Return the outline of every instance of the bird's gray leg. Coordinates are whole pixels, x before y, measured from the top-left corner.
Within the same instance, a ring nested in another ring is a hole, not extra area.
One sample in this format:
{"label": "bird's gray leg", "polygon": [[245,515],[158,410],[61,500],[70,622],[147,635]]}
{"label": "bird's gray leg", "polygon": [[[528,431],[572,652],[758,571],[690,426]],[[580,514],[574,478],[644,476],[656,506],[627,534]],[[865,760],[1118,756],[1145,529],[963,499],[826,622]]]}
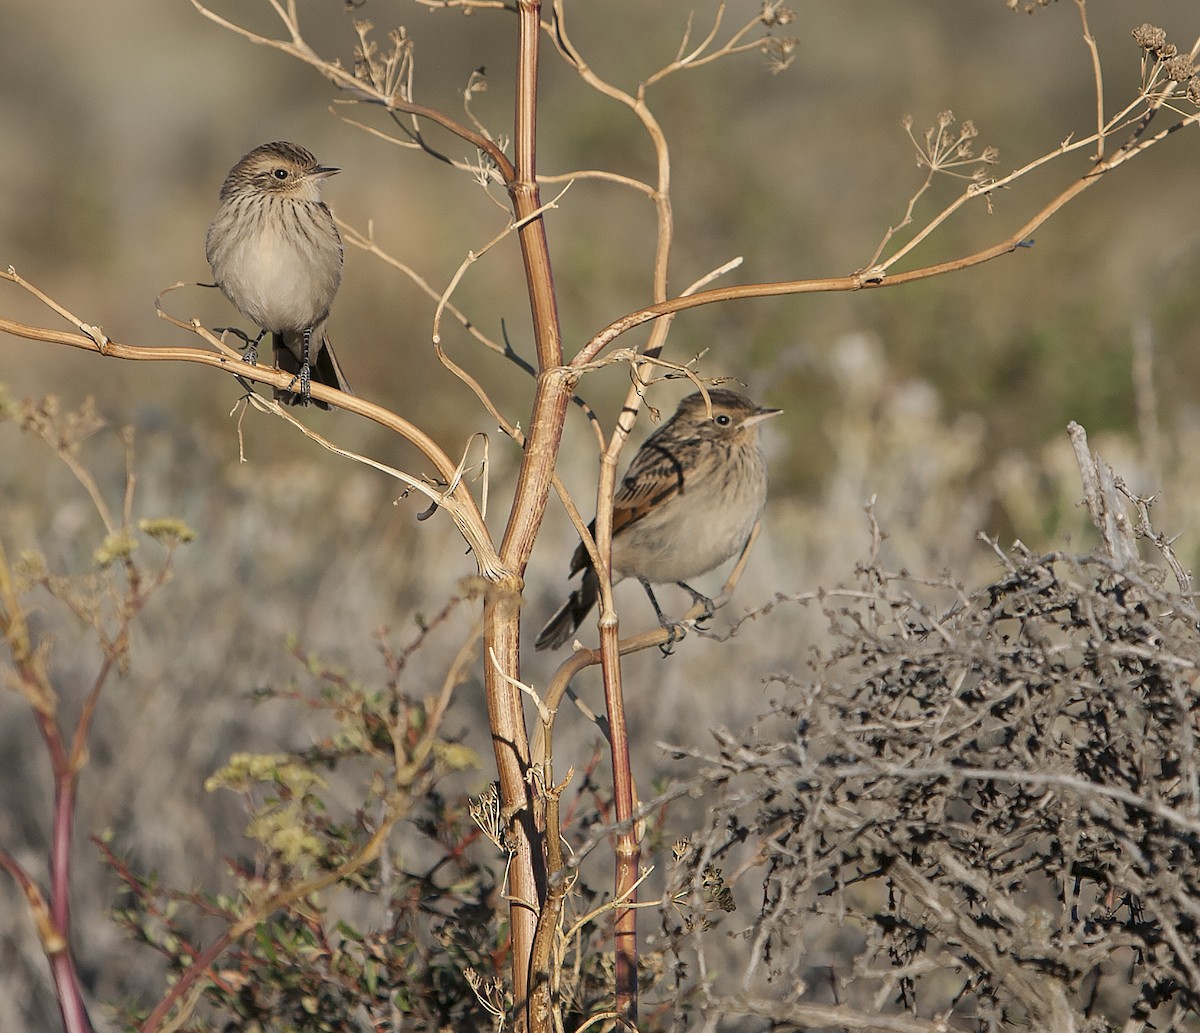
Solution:
{"label": "bird's gray leg", "polygon": [[258,345],[267,331],[261,328],[259,333],[253,342],[246,340],[247,346],[244,352],[244,361],[251,365],[258,365]]}
{"label": "bird's gray leg", "polygon": [[686,631],[685,625],[678,621],[673,620],[665,616],[659,605],[648,580],[639,576],[637,579],[646,593],[653,607],[660,626],[668,632],[668,640],[659,647],[664,657],[671,655],[675,643],[685,637]]}
{"label": "bird's gray leg", "polygon": [[304,330],[301,366],[299,375],[300,381],[300,394],[304,405],[308,405],[310,400],[311,371],[310,366],[310,345],[312,333],[312,326]]}
{"label": "bird's gray leg", "polygon": [[219,334],[232,333],[245,343],[243,360],[251,365],[257,365],[258,360],[257,347],[266,333],[266,329],[261,329],[256,338],[251,340],[245,332],[235,327],[215,327],[213,331]]}
{"label": "bird's gray leg", "polygon": [[693,604],[701,604],[704,608],[704,612],[696,617],[693,623],[699,625],[711,619],[714,614],[714,604],[711,598],[697,591],[687,584],[681,581],[676,581],[677,586],[688,592],[692,598]]}

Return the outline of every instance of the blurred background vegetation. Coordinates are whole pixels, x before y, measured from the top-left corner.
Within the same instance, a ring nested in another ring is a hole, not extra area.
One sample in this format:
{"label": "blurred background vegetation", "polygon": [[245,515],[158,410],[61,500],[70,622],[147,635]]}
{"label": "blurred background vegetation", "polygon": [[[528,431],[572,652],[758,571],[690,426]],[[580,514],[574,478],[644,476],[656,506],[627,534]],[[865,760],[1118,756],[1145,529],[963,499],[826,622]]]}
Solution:
{"label": "blurred background vegetation", "polygon": [[[870,543],[862,504],[875,494],[889,562],[918,572],[949,568],[969,583],[992,577],[996,557],[974,540],[977,530],[1038,548],[1091,546],[1064,426],[1074,418],[1136,490],[1164,492],[1155,514],[1188,568],[1196,561],[1200,465],[1197,135],[1193,127],[1101,182],[1038,232],[1035,246],[965,272],[897,289],[744,302],[689,311],[673,326],[667,356],[681,362],[703,350],[702,373],[738,377],[758,400],[787,411],[768,431],[772,489],[765,534],[731,610],[740,613],[774,596],[847,582]],[[115,888],[81,833],[115,827],[143,865],[180,884],[210,879],[241,841],[239,812],[201,786],[235,749],[281,750],[310,740],[304,714],[275,703],[255,710],[246,694],[302,676],[285,637],[366,681],[380,676],[375,633],[398,642],[474,568],[447,520],[414,521],[420,502],[399,503],[395,484],[319,450],[271,420],[246,420],[246,462],[239,462],[235,382],[196,366],[120,362],[0,336],[0,380],[12,398],[53,393],[74,407],[90,394],[109,421],[136,428],[142,515],[179,515],[199,532],[140,629],[132,672],[105,697],[81,804],[77,909],[81,961],[101,999],[136,987],[147,959],[114,957],[120,934],[102,919]],[[295,140],[343,171],[324,192],[333,212],[442,287],[465,257],[500,231],[504,217],[469,178],[347,125],[339,113],[385,127],[380,113],[340,106],[316,72],[218,29],[186,3],[5,1],[0,26],[0,259],[113,338],[133,344],[195,344],[155,316],[154,297],[173,281],[208,281],[202,241],[224,173],[246,150],[271,139]],[[841,1],[798,5],[796,63],[777,75],[754,53],[670,77],[648,96],[673,148],[674,290],[739,254],[746,263],[722,283],[843,275],[864,265],[923,177],[900,121],[911,113],[918,134],[945,108],[979,127],[978,145],[1000,148],[1000,175],[1093,127],[1094,85],[1074,3],[1059,2],[1026,17],[997,0]],[[517,456],[429,345],[433,302],[380,261],[351,247],[329,331],[355,390],[425,426],[453,454],[478,430],[491,433],[491,522],[500,529]],[[669,661],[638,655],[627,665],[640,778],[670,774],[655,740],[703,742],[712,723],[744,722],[767,702],[766,675],[800,667],[821,616],[777,610],[724,643],[691,637]],[[512,19],[381,1],[300,3],[309,42],[352,63],[355,17],[406,28],[416,40],[416,99],[457,114],[470,73],[487,70],[472,111],[498,136],[511,121]],[[606,183],[576,183],[547,219],[568,353],[613,318],[648,302],[654,223],[645,199]],[[57,570],[85,570],[103,531],[45,447],[0,424],[0,531],[11,554],[37,547]],[[543,66],[539,169],[547,175],[594,167],[647,177],[653,153],[630,114],[585,88],[547,46]],[[674,57],[690,16],[707,27],[716,4],[595,0],[570,6],[575,44],[601,74],[629,89]],[[24,705],[0,696],[0,839],[34,870],[45,844],[48,783]],[[911,256],[915,266],[968,254],[1005,237],[1089,164],[1081,152],[961,213]],[[1141,55],[1129,30],[1149,20],[1184,47],[1197,32],[1194,0],[1095,1],[1087,8],[1102,57],[1110,111],[1137,94]],[[532,353],[519,257],[511,238],[470,269],[453,300],[493,337],[504,320],[517,351]],[[19,1028],[49,1000],[46,977],[13,886],[0,884],[0,1028]],[[573,532],[554,504],[527,579],[530,634],[561,597]],[[447,349],[492,388],[510,420],[527,420],[530,381],[447,323]],[[396,466],[415,462],[411,450],[347,414],[308,414],[323,433]],[[595,469],[591,431],[572,413],[561,471],[586,511]],[[490,756],[478,685],[459,691],[451,724],[486,760],[467,788],[486,782]],[[190,287],[167,297],[171,312],[221,326],[233,313],[216,291]],[[90,658],[63,624],[54,656],[61,685],[87,685]],[[623,366],[587,379],[581,391],[609,420],[628,382]],[[116,501],[124,485],[121,450],[99,442],[87,457]],[[42,323],[48,314],[10,285],[0,285],[0,313]],[[596,738],[592,727],[564,718],[556,739],[568,758]],[[269,8],[241,2],[217,8],[273,33]],[[418,695],[446,658],[431,648],[409,674]],[[650,619],[636,591],[621,592],[626,628]],[[933,213],[962,187],[943,179],[916,213]],[[738,0],[726,13],[729,27],[754,17],[759,4]],[[685,388],[667,385],[649,399],[668,413]],[[544,680],[554,659],[531,658],[527,676]],[[1151,372],[1137,400],[1136,348]]]}

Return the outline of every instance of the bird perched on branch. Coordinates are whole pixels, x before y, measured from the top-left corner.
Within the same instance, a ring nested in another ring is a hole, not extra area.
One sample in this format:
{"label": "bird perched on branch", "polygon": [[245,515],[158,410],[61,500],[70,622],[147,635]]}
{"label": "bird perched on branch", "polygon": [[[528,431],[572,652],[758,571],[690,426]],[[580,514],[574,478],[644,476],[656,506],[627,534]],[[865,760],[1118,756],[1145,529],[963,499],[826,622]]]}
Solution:
{"label": "bird perched on branch", "polygon": [[[292,143],[272,142],[249,151],[229,172],[220,191],[220,206],[208,229],[205,252],[218,286],[239,311],[258,326],[261,332],[253,342],[245,334],[247,362],[257,362],[256,346],[266,332],[271,332],[275,365],[292,374],[297,390],[274,389],[274,398],[287,404],[309,404],[310,380],[348,392],[348,387],[324,329],[331,305],[340,284],[343,261],[343,246],[329,209],[319,198],[320,183],[341,170],[320,165],[309,151]],[[331,408],[326,402],[315,403],[322,408]]]}
{"label": "bird perched on branch", "polygon": [[[636,454],[613,500],[612,567],[614,581],[635,576],[647,593],[662,626],[668,628],[673,642],[678,624],[665,618],[649,585],[674,582],[711,610],[711,601],[684,582],[713,569],[742,549],[766,504],[767,468],[759,437],[759,425],[782,410],[759,407],[739,393],[723,388],[707,392],[712,412],[700,391],[685,398],[671,419],[648,438]],[[535,649],[557,648],[569,640],[599,598],[599,577],[582,542],[573,555],[569,577],[583,571],[583,581],[537,636]]]}

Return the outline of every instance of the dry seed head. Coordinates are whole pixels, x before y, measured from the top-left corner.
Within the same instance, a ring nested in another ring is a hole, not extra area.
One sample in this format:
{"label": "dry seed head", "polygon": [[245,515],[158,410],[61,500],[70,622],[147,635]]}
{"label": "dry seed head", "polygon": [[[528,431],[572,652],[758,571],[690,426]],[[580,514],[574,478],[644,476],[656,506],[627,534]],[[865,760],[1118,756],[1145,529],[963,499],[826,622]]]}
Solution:
{"label": "dry seed head", "polygon": [[1179,55],[1165,62],[1163,69],[1164,73],[1169,80],[1175,82],[1184,82],[1190,80],[1195,72],[1190,56],[1185,55]]}
{"label": "dry seed head", "polygon": [[795,59],[795,52],[799,42],[797,37],[768,37],[761,42],[760,47],[767,59],[768,66],[772,72],[777,74],[788,68]]}
{"label": "dry seed head", "polygon": [[766,27],[786,26],[794,20],[795,15],[793,11],[777,0],[763,0],[762,8],[759,19]]}
{"label": "dry seed head", "polygon": [[1187,87],[1187,99],[1200,107],[1200,76],[1193,76],[1189,81]]}
{"label": "dry seed head", "polygon": [[1144,50],[1157,53],[1166,43],[1166,32],[1161,28],[1145,23],[1132,31],[1132,35],[1135,40]]}

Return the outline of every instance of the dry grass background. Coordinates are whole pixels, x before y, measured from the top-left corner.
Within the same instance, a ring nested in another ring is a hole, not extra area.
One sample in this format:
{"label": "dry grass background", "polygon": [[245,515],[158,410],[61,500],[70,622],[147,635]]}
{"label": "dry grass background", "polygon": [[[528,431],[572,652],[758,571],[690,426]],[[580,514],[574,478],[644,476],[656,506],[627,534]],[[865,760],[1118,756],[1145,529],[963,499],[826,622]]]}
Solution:
{"label": "dry grass background", "polygon": [[[1194,129],[1100,185],[1041,230],[1036,246],[965,273],[896,290],[739,303],[686,313],[671,331],[670,356],[682,361],[704,348],[703,372],[738,376],[757,399],[788,410],[766,434],[773,482],[764,535],[729,612],[733,617],[774,597],[849,582],[871,543],[863,503],[875,496],[888,565],[980,585],[998,574],[994,554],[974,540],[978,530],[1040,548],[1092,546],[1064,424],[1076,418],[1132,487],[1163,493],[1155,515],[1190,569],[1200,526],[1200,384]],[[222,858],[242,850],[240,811],[202,784],[236,750],[278,751],[312,738],[303,710],[247,702],[249,691],[305,678],[284,639],[367,682],[380,677],[375,630],[400,643],[472,567],[447,520],[415,521],[416,501],[393,504],[395,486],[252,417],[242,464],[232,418],[237,386],[200,368],[122,364],[2,337],[0,376],[12,398],[54,392],[70,407],[92,394],[104,416],[136,427],[142,513],[183,517],[200,535],[139,628],[132,670],[106,694],[82,791],[74,897],[79,957],[98,1000],[113,1000],[157,985],[154,960],[129,949],[105,917],[115,886],[81,833],[111,828],[141,864],[174,883],[217,885]],[[146,344],[187,342],[154,316],[153,297],[172,280],[207,279],[202,239],[223,173],[242,152],[267,139],[293,139],[344,170],[326,192],[336,216],[359,228],[373,218],[380,242],[440,284],[493,232],[498,214],[465,177],[364,135],[328,113],[329,89],[314,73],[224,34],[184,4],[6,2],[0,24],[0,258],[117,339]],[[799,8],[797,63],[776,77],[752,54],[668,81],[651,99],[674,147],[677,288],[733,255],[746,255],[741,280],[839,275],[863,264],[920,179],[899,122],[909,112],[924,127],[945,107],[974,121],[1007,170],[1091,124],[1092,83],[1072,4],[1061,2],[1028,18],[982,0],[883,4],[842,0]],[[769,674],[798,668],[825,630],[820,613],[781,607],[721,641],[691,636],[670,659],[638,654],[625,669],[637,775],[646,784],[673,771],[655,741],[706,745],[712,725],[744,725],[769,705]],[[432,303],[370,256],[351,248],[330,331],[356,389],[424,425],[453,452],[489,422],[428,345]],[[653,226],[646,203],[605,185],[577,184],[548,220],[568,347],[646,299]],[[0,531],[11,553],[37,547],[62,570],[82,569],[102,535],[84,500],[45,447],[0,424]],[[451,110],[471,70],[486,66],[490,89],[474,102],[477,115],[500,132],[510,115],[511,45],[499,19],[367,1],[354,15],[405,24],[418,41],[418,91]],[[540,124],[544,173],[596,165],[644,174],[652,157],[629,117],[586,90],[548,54]],[[605,74],[630,84],[671,58],[691,8],[703,24],[714,6],[602,0],[576,10],[576,43]],[[48,775],[24,704],[0,695],[0,841],[37,872],[47,836]],[[48,976],[13,885],[0,882],[0,1029],[55,1029]],[[1090,11],[1113,96],[1132,95],[1139,79],[1132,24],[1151,20],[1179,37],[1196,31],[1193,0],[1146,0],[1135,7],[1097,2]],[[529,335],[516,248],[508,242],[471,270],[454,300],[494,334],[503,317],[519,350]],[[957,220],[916,255],[919,262],[975,250],[1009,231],[1047,187],[1083,169],[1083,157]],[[528,629],[559,601],[573,533],[554,506],[528,577]],[[448,347],[491,384],[512,420],[526,416],[530,383],[453,330]],[[339,414],[311,416],[323,433],[399,466],[414,458],[390,439]],[[81,693],[94,660],[48,606],[58,684]],[[354,38],[340,3],[301,5],[313,40],[349,61]],[[590,434],[571,416],[562,473],[582,501],[595,474]],[[450,726],[489,759],[481,689],[472,682],[457,693]],[[229,315],[223,300],[196,289],[172,296],[173,311],[219,323]],[[502,513],[517,456],[493,433],[493,513]],[[114,500],[124,485],[119,449],[99,441],[87,456]],[[558,722],[559,757],[584,755],[597,734],[571,712]],[[627,383],[617,370],[585,381],[583,393],[608,415]],[[1136,405],[1133,340],[1142,331],[1151,345],[1154,390]],[[441,668],[465,616],[417,658],[412,685]],[[636,589],[620,589],[625,628],[651,619]],[[5,316],[34,316],[31,304],[10,286],[0,298]],[[649,399],[668,413],[684,389],[665,385]],[[537,684],[554,660],[531,656],[525,674]],[[598,706],[597,683],[584,676],[579,691]],[[462,784],[476,789],[490,778],[487,767]]]}

